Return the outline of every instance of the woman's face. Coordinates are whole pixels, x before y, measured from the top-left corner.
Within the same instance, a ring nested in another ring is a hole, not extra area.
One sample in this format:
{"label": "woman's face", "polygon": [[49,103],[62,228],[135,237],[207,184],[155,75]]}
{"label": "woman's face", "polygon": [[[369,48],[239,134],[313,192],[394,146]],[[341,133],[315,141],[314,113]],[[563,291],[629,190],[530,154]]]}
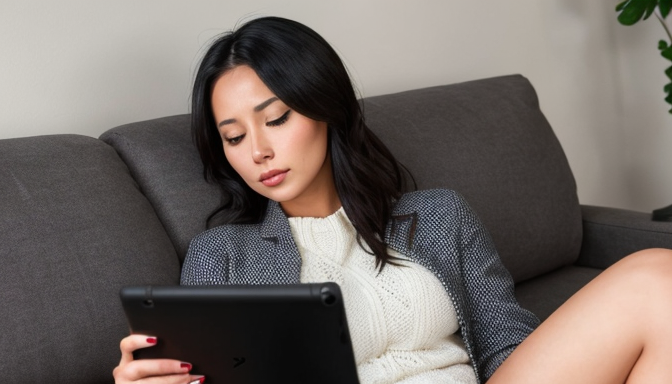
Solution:
{"label": "woman's face", "polygon": [[225,156],[233,168],[254,191],[268,198],[279,202],[287,215],[322,217],[329,215],[340,207],[334,184],[327,146],[327,123],[313,120],[292,110],[273,94],[249,66],[238,66],[224,73],[215,83],[212,94],[212,105],[215,121],[222,139]]}

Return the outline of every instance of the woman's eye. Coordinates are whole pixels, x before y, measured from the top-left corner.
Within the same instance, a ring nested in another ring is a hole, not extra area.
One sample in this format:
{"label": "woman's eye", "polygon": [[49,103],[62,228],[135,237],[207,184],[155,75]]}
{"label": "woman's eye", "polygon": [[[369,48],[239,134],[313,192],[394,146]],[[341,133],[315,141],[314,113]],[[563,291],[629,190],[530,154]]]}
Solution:
{"label": "woman's eye", "polygon": [[244,136],[245,135],[241,135],[231,138],[224,138],[225,141],[230,145],[235,145],[239,143],[242,139]]}
{"label": "woman's eye", "polygon": [[291,110],[286,111],[281,117],[275,120],[267,122],[266,125],[270,127],[280,126],[281,125],[285,123],[288,119]]}

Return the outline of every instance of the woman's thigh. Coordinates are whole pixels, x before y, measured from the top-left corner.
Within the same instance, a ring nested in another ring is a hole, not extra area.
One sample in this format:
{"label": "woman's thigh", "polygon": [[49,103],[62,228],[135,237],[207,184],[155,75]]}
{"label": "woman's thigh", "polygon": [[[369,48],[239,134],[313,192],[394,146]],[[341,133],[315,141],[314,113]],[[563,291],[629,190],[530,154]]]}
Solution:
{"label": "woman's thigh", "polygon": [[671,360],[672,352],[672,251],[653,249],[636,253],[625,258],[601,274],[572,297],[535,330],[511,355],[493,375],[487,384],[512,383],[636,383],[640,382],[657,383],[669,383],[672,376]]}

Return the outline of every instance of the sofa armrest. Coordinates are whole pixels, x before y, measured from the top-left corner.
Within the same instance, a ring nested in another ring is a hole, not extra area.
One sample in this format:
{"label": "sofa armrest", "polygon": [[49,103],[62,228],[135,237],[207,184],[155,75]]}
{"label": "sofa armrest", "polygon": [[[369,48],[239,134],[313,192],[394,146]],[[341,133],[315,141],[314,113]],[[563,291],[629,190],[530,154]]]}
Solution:
{"label": "sofa armrest", "polygon": [[576,265],[605,269],[627,255],[646,248],[672,248],[672,222],[663,222],[651,221],[651,213],[646,213],[620,209],[582,205],[583,237],[581,252]]}

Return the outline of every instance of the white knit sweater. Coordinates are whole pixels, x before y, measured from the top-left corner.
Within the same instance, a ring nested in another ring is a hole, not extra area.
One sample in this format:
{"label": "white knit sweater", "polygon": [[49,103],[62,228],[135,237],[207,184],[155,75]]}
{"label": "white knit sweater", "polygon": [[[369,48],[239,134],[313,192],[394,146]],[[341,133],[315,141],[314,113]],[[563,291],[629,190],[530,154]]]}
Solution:
{"label": "white knit sweater", "polygon": [[[302,257],[301,283],[334,281],[339,284],[343,293],[346,313],[361,384],[400,383],[408,384],[423,383],[478,383],[461,338],[456,333],[459,328],[454,308],[448,295],[437,278],[425,268],[410,261],[402,261],[403,267],[388,265],[379,273],[373,256],[365,252],[356,240],[356,231],[342,209],[325,218],[289,218],[293,236]],[[390,250],[391,255],[404,257]]]}

